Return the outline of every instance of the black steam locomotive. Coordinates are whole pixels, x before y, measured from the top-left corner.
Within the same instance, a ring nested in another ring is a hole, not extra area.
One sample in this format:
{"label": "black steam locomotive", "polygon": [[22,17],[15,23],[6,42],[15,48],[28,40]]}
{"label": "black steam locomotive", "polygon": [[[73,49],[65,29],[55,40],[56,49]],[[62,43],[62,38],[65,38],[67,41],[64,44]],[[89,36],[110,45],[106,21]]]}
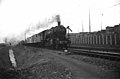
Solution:
{"label": "black steam locomotive", "polygon": [[59,22],[58,20],[58,25],[54,27],[53,27],[50,29],[45,30],[28,38],[27,39],[26,38],[25,45],[33,46],[42,47],[46,47],[56,49],[67,49],[68,46],[70,42],[68,41],[70,41],[66,36],[66,32],[67,32],[65,27],[62,25],[61,24],[60,20]]}

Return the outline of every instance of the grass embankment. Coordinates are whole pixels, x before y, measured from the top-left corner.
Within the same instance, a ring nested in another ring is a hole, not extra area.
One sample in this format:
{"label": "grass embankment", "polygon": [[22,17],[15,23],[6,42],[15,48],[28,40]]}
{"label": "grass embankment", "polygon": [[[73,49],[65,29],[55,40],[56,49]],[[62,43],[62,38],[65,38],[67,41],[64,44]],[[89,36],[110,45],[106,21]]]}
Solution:
{"label": "grass embankment", "polygon": [[14,70],[3,71],[3,73],[1,73],[0,78],[3,79],[69,79],[73,78],[70,76],[72,76],[70,71],[65,67],[61,64],[55,61],[54,58],[49,57],[46,53],[45,55],[45,50],[40,48],[36,48],[23,46],[17,46],[13,47],[14,54],[16,59],[17,64],[17,68]]}

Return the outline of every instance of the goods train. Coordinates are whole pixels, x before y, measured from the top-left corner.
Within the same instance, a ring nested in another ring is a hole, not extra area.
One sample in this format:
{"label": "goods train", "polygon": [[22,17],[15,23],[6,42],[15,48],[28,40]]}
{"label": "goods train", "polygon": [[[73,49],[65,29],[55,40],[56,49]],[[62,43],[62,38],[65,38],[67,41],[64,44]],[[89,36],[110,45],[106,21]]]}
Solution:
{"label": "goods train", "polygon": [[42,47],[48,47],[56,49],[67,49],[67,48],[69,44],[70,43],[68,37],[67,39],[66,34],[67,28],[65,28],[62,24],[61,26],[61,21],[60,20],[56,22],[58,22],[58,25],[54,27],[53,27],[50,29],[45,30],[28,38],[25,40],[25,45],[33,46]]}
{"label": "goods train", "polygon": [[43,31],[28,38],[24,41],[21,41],[25,43],[25,45],[28,45],[42,47],[50,47],[56,49],[66,49],[70,46],[71,47],[79,48],[94,49],[112,51],[120,51],[120,23],[119,25],[115,25],[114,27],[107,26],[105,30],[103,30],[95,32],[86,32],[74,33],[70,33],[69,35],[69,31],[67,34],[67,29],[72,30],[69,27],[65,28],[61,23],[60,19],[56,22],[58,22],[58,25],[49,29]]}
{"label": "goods train", "polygon": [[120,24],[118,25],[113,26],[115,27],[109,27],[109,26],[105,28],[107,29],[95,32],[86,32],[76,33],[72,33],[70,34],[71,42],[71,47],[85,48],[88,49],[88,48],[91,49],[96,49],[112,51],[115,50],[113,51],[117,51],[119,50],[120,52]]}

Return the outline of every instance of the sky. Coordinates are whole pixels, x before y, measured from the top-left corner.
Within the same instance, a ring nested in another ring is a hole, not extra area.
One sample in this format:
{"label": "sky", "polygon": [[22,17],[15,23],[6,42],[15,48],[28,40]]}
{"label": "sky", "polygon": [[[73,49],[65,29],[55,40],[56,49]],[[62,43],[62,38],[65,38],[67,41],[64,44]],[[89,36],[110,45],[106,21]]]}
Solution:
{"label": "sky", "polygon": [[[66,27],[69,26],[73,30],[72,33],[82,32],[82,23],[83,21],[84,32],[88,32],[89,30],[89,14],[90,12],[91,30],[92,32],[95,31],[101,30],[101,22],[102,24],[102,29],[104,29],[108,26],[112,26],[116,25],[120,23],[120,0],[0,0],[0,42],[4,42],[4,38],[20,40],[25,39],[25,31],[28,30],[30,31],[26,33],[26,37],[28,37],[43,30],[48,29],[57,25],[58,24],[54,21],[52,21],[53,19],[56,15],[60,15],[61,23],[63,25]],[[36,30],[35,27],[39,25],[40,26],[39,24],[41,24],[45,25]]]}

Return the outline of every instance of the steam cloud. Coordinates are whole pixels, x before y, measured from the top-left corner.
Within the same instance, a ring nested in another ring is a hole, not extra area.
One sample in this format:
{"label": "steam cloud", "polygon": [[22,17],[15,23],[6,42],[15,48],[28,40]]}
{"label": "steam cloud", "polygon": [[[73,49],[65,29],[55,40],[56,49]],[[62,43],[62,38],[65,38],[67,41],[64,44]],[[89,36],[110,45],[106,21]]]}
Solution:
{"label": "steam cloud", "polygon": [[60,15],[56,15],[56,20],[57,22],[60,21]]}
{"label": "steam cloud", "polygon": [[52,18],[46,19],[42,22],[40,22],[34,26],[32,26],[32,27],[25,30],[25,33],[29,33],[30,31],[34,31],[40,29],[41,28],[45,28],[49,27],[49,25],[55,22],[61,21],[60,20],[60,15],[53,15],[55,16],[50,17]]}
{"label": "steam cloud", "polygon": [[55,22],[61,21],[60,20],[60,15],[53,15],[55,16],[50,17],[52,18],[46,19],[42,22],[40,22],[37,24],[32,26],[31,24],[32,27],[27,29],[19,35],[15,35],[14,33],[14,35],[10,35],[4,38],[3,41],[8,44],[10,43],[13,44],[17,44],[19,41],[24,40],[25,36],[25,34],[31,32],[32,31],[39,30],[41,28],[45,28],[49,27],[49,25]]}

